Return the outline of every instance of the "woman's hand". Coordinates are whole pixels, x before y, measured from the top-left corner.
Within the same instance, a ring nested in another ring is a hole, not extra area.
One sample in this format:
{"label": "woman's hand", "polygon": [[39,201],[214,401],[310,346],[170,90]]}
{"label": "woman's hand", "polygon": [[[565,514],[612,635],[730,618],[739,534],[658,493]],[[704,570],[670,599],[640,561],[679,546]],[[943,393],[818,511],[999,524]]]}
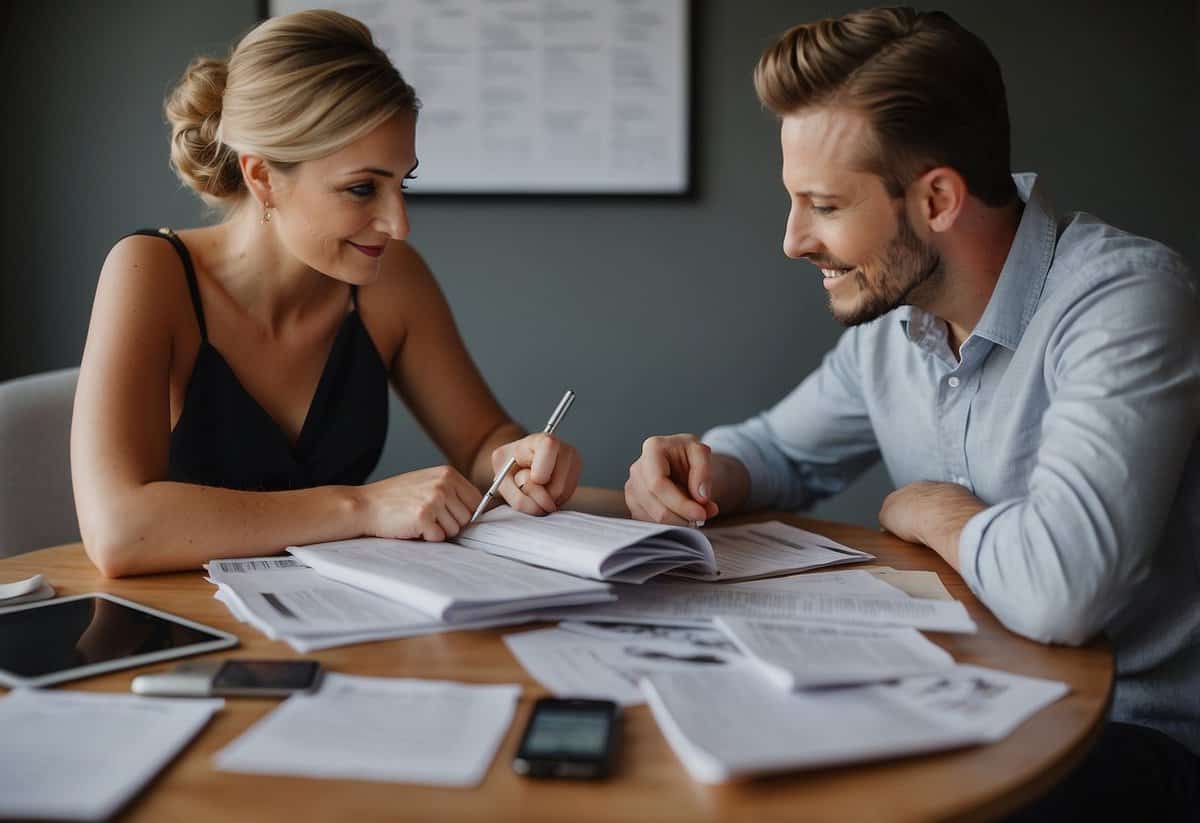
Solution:
{"label": "woman's hand", "polygon": [[482,493],[453,467],[438,466],[395,476],[361,487],[366,503],[366,533],[372,536],[405,539],[423,539],[434,543],[458,535],[483,497]]}
{"label": "woman's hand", "polygon": [[574,492],[577,487],[582,465],[581,457],[574,447],[550,434],[536,433],[498,447],[491,454],[493,472],[498,472],[511,457],[516,457],[516,464],[499,487],[499,493],[511,507],[526,514],[541,515],[556,511]]}

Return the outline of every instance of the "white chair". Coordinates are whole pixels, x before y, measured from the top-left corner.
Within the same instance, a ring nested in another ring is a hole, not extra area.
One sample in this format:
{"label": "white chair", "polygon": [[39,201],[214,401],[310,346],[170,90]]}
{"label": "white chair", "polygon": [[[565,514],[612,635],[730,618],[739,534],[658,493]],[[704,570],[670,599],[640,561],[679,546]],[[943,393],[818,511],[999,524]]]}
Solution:
{"label": "white chair", "polygon": [[0,382],[0,558],[40,548],[80,540],[70,476],[69,435],[78,368],[71,368]]}

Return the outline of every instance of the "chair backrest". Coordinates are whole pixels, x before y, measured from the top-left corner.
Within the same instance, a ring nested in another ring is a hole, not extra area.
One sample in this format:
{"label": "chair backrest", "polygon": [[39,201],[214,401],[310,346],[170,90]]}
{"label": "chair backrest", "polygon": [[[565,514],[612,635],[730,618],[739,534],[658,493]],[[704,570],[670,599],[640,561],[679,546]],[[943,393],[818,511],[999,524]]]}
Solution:
{"label": "chair backrest", "polygon": [[69,435],[78,368],[71,368],[0,382],[0,558],[48,546],[78,541],[80,537],[71,484],[69,449]]}

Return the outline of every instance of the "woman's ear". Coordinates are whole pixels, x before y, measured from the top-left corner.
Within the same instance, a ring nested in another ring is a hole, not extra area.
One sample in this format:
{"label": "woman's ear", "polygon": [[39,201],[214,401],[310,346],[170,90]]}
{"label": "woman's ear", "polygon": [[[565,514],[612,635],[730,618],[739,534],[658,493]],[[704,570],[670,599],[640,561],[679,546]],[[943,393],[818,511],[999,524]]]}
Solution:
{"label": "woman's ear", "polygon": [[239,164],[244,183],[251,194],[263,209],[272,208],[274,204],[272,182],[272,171],[267,161],[260,156],[249,154],[241,154],[239,158]]}
{"label": "woman's ear", "polygon": [[916,199],[915,207],[918,213],[931,232],[938,233],[947,231],[954,226],[965,205],[969,192],[964,179],[955,169],[947,166],[939,166],[927,172],[915,181],[910,190],[910,195]]}

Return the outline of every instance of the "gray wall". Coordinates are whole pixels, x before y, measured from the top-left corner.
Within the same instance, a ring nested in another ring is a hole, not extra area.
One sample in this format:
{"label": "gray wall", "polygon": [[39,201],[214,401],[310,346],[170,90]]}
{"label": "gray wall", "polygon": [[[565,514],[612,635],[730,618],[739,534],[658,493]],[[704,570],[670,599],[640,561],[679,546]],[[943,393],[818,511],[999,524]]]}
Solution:
{"label": "gray wall", "polygon": [[[696,195],[688,199],[447,198],[412,202],[413,240],[439,275],[471,350],[507,409],[528,426],[537,428],[566,385],[580,395],[561,432],[585,453],[584,482],[618,487],[644,436],[739,420],[776,399],[811,369],[838,335],[813,269],[784,258],[779,247],[788,203],[780,186],[776,124],[756,104],[748,76],[761,47],[789,24],[854,9],[859,3],[770,0],[696,0]],[[78,363],[97,272],[109,247],[123,233],[140,226],[192,226],[206,219],[202,207],[170,174],[160,100],[193,54],[223,50],[256,19],[256,2],[77,2],[21,2],[1,10],[5,86],[3,215],[0,243],[0,379]],[[1060,209],[1085,209],[1123,227],[1163,240],[1196,261],[1200,250],[1193,212],[1198,197],[1197,28],[1195,3],[955,0],[940,5],[991,44],[1006,72],[1014,130],[1014,167],[1042,171]],[[383,469],[399,471],[436,462],[438,455],[397,406]],[[819,513],[871,525],[889,482],[878,469]]]}

